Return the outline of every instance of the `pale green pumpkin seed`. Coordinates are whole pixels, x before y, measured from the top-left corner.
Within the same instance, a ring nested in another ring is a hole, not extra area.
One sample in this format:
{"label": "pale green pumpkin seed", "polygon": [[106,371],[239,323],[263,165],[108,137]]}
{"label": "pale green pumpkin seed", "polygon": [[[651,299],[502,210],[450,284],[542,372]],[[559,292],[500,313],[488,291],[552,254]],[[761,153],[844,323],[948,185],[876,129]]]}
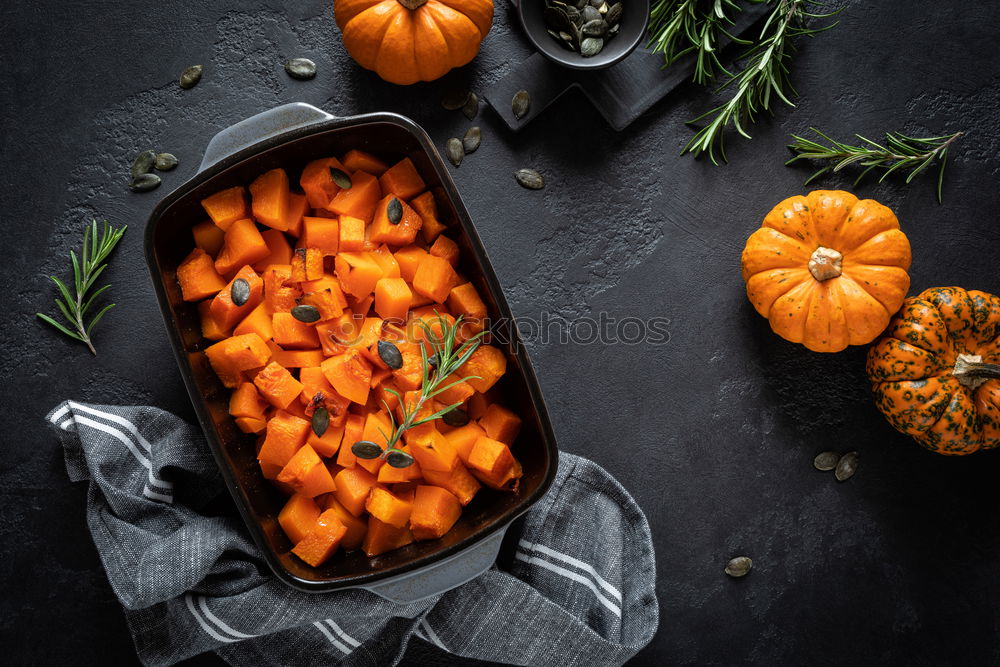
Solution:
{"label": "pale green pumpkin seed", "polygon": [[463,138],[462,142],[465,153],[468,154],[475,152],[481,144],[481,129],[477,126],[472,126],[466,133]]}
{"label": "pale green pumpkin seed", "polygon": [[161,180],[158,175],[150,173],[145,173],[131,180],[129,187],[133,192],[145,192],[150,191],[160,186]]}
{"label": "pale green pumpkin seed", "polygon": [[246,304],[250,297],[250,286],[248,280],[241,278],[237,278],[233,283],[230,290],[230,296],[234,305],[240,307]]}
{"label": "pale green pumpkin seed", "polygon": [[512,111],[516,119],[520,120],[527,114],[530,108],[530,96],[528,92],[522,89],[517,91],[512,98]]}
{"label": "pale green pumpkin seed", "polygon": [[305,58],[294,58],[284,62],[284,68],[287,74],[291,77],[298,80],[308,80],[314,78],[316,74],[316,65],[312,60]]}
{"label": "pale green pumpkin seed", "polygon": [[450,138],[446,143],[446,152],[449,159],[454,166],[458,167],[462,163],[464,156],[464,147],[462,141],[456,138]]}
{"label": "pale green pumpkin seed", "polygon": [[400,223],[403,213],[402,203],[394,196],[387,206],[387,217],[390,224],[397,225]]}
{"label": "pale green pumpkin seed", "polygon": [[590,21],[584,24],[580,29],[582,34],[591,37],[602,37],[607,33],[608,27],[607,23],[603,20],[598,20]]}
{"label": "pale green pumpkin seed", "polygon": [[445,93],[441,99],[441,105],[447,110],[452,111],[462,109],[467,102],[471,93],[467,90],[453,90]]}
{"label": "pale green pumpkin seed", "polygon": [[194,65],[185,69],[179,77],[179,84],[182,89],[189,89],[194,87],[201,80],[204,69],[203,65]]}
{"label": "pale green pumpkin seed", "polygon": [[318,309],[314,306],[306,304],[298,305],[291,309],[291,315],[297,320],[304,323],[310,323],[318,321],[320,319],[321,315]]}
{"label": "pale green pumpkin seed", "polygon": [[357,457],[362,459],[369,460],[378,458],[383,452],[382,447],[372,441],[362,440],[354,443],[351,448],[352,453]]}
{"label": "pale green pumpkin seed", "polygon": [[596,20],[601,20],[602,16],[596,8],[592,6],[587,6],[581,11],[583,22],[584,24]]}
{"label": "pale green pumpkin seed", "polygon": [[413,458],[409,453],[397,449],[390,451],[386,457],[386,463],[395,468],[405,468],[411,466],[414,462]]}
{"label": "pale green pumpkin seed", "polygon": [[470,92],[467,100],[462,109],[463,114],[470,120],[474,119],[478,113],[479,107],[479,102],[478,97],[474,92]]}
{"label": "pale green pumpkin seed", "polygon": [[377,351],[380,359],[392,370],[399,370],[403,365],[403,359],[400,351],[396,345],[391,342],[383,340],[379,340],[377,344]]}
{"label": "pale green pumpkin seed", "polygon": [[160,153],[155,156],[154,166],[157,170],[164,171],[172,170],[174,168],[180,163],[177,157],[170,153]]}
{"label": "pale green pumpkin seed", "polygon": [[350,189],[353,184],[351,177],[339,168],[331,167],[330,170],[331,177],[335,184],[342,189]]}
{"label": "pale green pumpkin seed", "polygon": [[752,568],[753,564],[752,560],[748,557],[744,556],[738,556],[729,560],[724,570],[727,575],[735,578],[742,577],[749,573]]}
{"label": "pale green pumpkin seed", "polygon": [[614,26],[618,24],[622,15],[622,2],[617,2],[610,6],[605,16],[605,19],[609,26]]}
{"label": "pale green pumpkin seed", "polygon": [[835,469],[840,458],[840,456],[837,452],[829,451],[825,451],[817,455],[814,459],[813,464],[816,469],[822,471],[829,471]]}
{"label": "pale green pumpkin seed", "polygon": [[543,17],[547,26],[557,31],[563,31],[571,28],[572,22],[566,12],[561,8],[549,6],[543,12]]}
{"label": "pale green pumpkin seed", "polygon": [[581,41],[580,48],[580,52],[583,57],[591,57],[597,55],[603,49],[604,41],[601,37],[587,37]]}
{"label": "pale green pumpkin seed", "polygon": [[318,437],[322,437],[327,430],[329,425],[329,411],[324,407],[317,407],[314,412],[311,419],[311,427],[314,434]]}
{"label": "pale green pumpkin seed", "polygon": [[515,178],[520,185],[528,189],[538,190],[544,188],[544,179],[537,171],[530,169],[520,169],[515,172]]}
{"label": "pale green pumpkin seed", "polygon": [[858,452],[854,451],[844,454],[839,460],[835,469],[835,476],[837,481],[844,482],[855,474],[857,470],[859,462],[859,457]]}
{"label": "pale green pumpkin seed", "polygon": [[137,178],[152,171],[157,157],[155,151],[151,150],[146,150],[138,154],[131,166],[130,173],[133,179]]}

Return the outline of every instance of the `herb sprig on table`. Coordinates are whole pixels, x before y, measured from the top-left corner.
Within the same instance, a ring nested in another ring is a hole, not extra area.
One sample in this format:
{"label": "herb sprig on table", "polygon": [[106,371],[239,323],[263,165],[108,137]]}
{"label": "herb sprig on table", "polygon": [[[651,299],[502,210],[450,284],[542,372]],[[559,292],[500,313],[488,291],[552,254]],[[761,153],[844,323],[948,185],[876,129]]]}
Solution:
{"label": "herb sprig on table", "polygon": [[[724,36],[740,44],[750,44],[749,41],[739,39],[728,31],[728,27],[734,25],[732,16],[741,10],[734,0],[656,0],[652,6],[649,25],[650,39],[647,46],[655,53],[663,53],[665,68],[689,53],[694,52],[696,57],[693,79],[698,84],[709,84],[715,77],[717,71],[732,76],[719,60],[718,55],[720,41]],[[759,3],[764,0],[752,0]]]}
{"label": "herb sprig on table", "polygon": [[792,134],[793,142],[788,146],[796,155],[784,164],[789,165],[804,159],[825,161],[829,163],[810,176],[804,183],[808,184],[828,172],[838,172],[850,165],[865,167],[854,181],[855,186],[873,170],[881,170],[880,183],[895,172],[910,170],[905,180],[907,184],[934,163],[938,163],[937,187],[936,192],[938,203],[942,202],[943,177],[949,150],[953,142],[962,136],[963,132],[943,136],[918,138],[891,132],[885,133],[884,144],[877,143],[858,134],[854,135],[862,144],[853,145],[837,141],[813,127],[809,129],[828,143],[823,143]]}
{"label": "herb sprig on table", "polygon": [[49,277],[59,290],[59,298],[55,298],[55,303],[67,322],[68,326],[43,313],[36,313],[37,317],[51,325],[64,334],[85,344],[93,355],[97,355],[91,337],[95,326],[115,304],[107,304],[88,319],[87,315],[97,298],[112,286],[108,284],[94,290],[95,283],[107,266],[105,261],[125,233],[127,226],[115,229],[106,220],[100,233],[96,220],[85,227],[81,254],[79,259],[74,251],[70,251],[73,274],[72,290],[56,276]]}
{"label": "herb sprig on table", "polygon": [[479,345],[485,331],[480,332],[457,345],[457,335],[464,317],[460,316],[451,325],[441,313],[437,313],[436,329],[422,320],[418,321],[433,352],[429,357],[425,346],[420,344],[421,358],[421,387],[419,397],[412,405],[408,405],[401,394],[393,389],[387,389],[399,402],[403,420],[397,421],[394,412],[383,402],[391,422],[392,433],[381,432],[387,443],[384,449],[376,443],[365,440],[354,443],[351,450],[358,458],[369,459],[384,457],[388,464],[398,469],[412,465],[414,461],[411,455],[397,446],[406,431],[441,418],[460,407],[461,402],[454,403],[421,418],[420,413],[426,403],[447,390],[469,379],[474,379],[479,376],[466,376],[450,382],[445,381],[467,362]]}

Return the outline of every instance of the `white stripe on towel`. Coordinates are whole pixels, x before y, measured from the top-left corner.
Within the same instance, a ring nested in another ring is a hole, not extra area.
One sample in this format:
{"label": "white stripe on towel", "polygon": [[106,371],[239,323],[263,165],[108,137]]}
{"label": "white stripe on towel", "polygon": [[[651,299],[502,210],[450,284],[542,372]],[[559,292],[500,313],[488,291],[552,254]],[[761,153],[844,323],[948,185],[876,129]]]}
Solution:
{"label": "white stripe on towel", "polygon": [[554,550],[546,546],[529,542],[521,538],[518,545],[529,551],[533,551],[539,554],[546,555],[555,560],[558,560],[571,565],[590,574],[596,583],[615,598],[620,604],[622,600],[622,595],[620,591],[608,582],[589,564],[581,560]]}
{"label": "white stripe on towel", "polygon": [[198,596],[198,606],[208,620],[212,621],[219,629],[238,639],[248,639],[256,637],[258,635],[246,634],[234,629],[216,616],[208,607],[206,596]]}
{"label": "white stripe on towel", "polygon": [[431,627],[425,618],[422,618],[420,624],[432,642],[439,648],[447,652],[450,652]]}
{"label": "white stripe on towel", "polygon": [[589,579],[577,573],[553,564],[540,558],[518,550],[514,558],[533,565],[537,565],[543,568],[584,585],[593,592],[601,604],[607,608],[613,613],[620,618],[621,616],[621,610],[619,606],[604,596],[593,582]]}
{"label": "white stripe on towel", "polygon": [[187,606],[190,612],[205,632],[217,640],[226,643],[233,643],[239,641],[238,639],[224,636],[215,630],[197,611],[195,603],[191,594],[187,593],[184,597]]}
{"label": "white stripe on towel", "polygon": [[346,646],[335,638],[328,628],[322,623],[317,621],[312,624],[323,633],[331,644],[332,644],[346,655],[351,653],[351,649]]}
{"label": "white stripe on towel", "polygon": [[342,630],[332,619],[326,619],[325,622],[349,645],[353,648],[359,647],[362,644]]}

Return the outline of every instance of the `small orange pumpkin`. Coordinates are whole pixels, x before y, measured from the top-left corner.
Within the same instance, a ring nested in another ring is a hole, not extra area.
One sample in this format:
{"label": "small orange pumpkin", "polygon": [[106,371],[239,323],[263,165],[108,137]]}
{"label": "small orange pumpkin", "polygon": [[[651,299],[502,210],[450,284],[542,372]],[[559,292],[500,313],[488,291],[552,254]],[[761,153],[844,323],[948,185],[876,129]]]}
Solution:
{"label": "small orange pumpkin", "polygon": [[481,42],[491,28],[494,8],[492,0],[334,0],[335,19],[342,32],[344,45],[348,52],[362,67],[374,71],[387,82],[403,85],[438,79],[450,70],[469,63],[479,50]]}
{"label": "small orange pumpkin", "polygon": [[926,448],[945,455],[963,455],[1000,446],[1000,296],[954,287],[940,287],[926,290],[917,296],[906,299],[901,310],[892,321],[887,336],[873,345],[868,354],[867,368],[878,408],[896,429],[913,437]]}
{"label": "small orange pumpkin", "polygon": [[780,202],[765,218],[761,227],[749,237],[742,255],[742,271],[749,299],[759,313],[769,319],[773,331],[784,338],[818,352],[838,352],[850,345],[868,344],[883,331],[904,300],[909,286],[910,244],[892,211],[874,200],[860,200],[845,191],[814,191],[805,196],[798,195]]}

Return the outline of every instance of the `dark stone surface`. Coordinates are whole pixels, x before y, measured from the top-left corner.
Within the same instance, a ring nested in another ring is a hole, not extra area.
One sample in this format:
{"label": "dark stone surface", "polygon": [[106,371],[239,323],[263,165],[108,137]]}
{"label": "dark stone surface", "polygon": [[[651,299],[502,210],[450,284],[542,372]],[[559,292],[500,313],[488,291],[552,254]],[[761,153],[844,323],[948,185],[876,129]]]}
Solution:
{"label": "dark stone surface", "polygon": [[[669,317],[669,344],[600,346],[535,342],[531,347],[562,448],[594,458],[619,478],[646,510],[657,545],[662,628],[635,664],[994,664],[1000,659],[1000,553],[995,493],[1000,455],[951,460],[928,454],[884,423],[867,394],[862,348],[824,357],[777,339],[745,300],[737,266],[742,243],[774,202],[801,191],[806,170],[784,168],[786,135],[816,125],[838,136],[901,129],[928,135],[969,129],[949,165],[943,206],[936,205],[929,177],[910,185],[865,183],[856,191],[893,207],[914,244],[912,292],[943,283],[1000,292],[996,258],[1000,85],[996,38],[1000,15],[991,3],[849,2],[836,29],[804,44],[792,75],[802,98],[753,127],[753,141],[731,140],[727,167],[677,155],[691,132],[682,123],[713,104],[709,93],[687,84],[621,134],[610,131],[580,95],[565,98],[516,137],[484,109],[482,147],[454,173],[517,315]],[[63,397],[113,403],[151,402],[191,419],[191,410],[170,354],[140,252],[143,223],[158,198],[193,174],[209,137],[234,121],[286,101],[303,100],[339,114],[388,109],[414,117],[441,144],[471,124],[437,105],[442,83],[397,89],[352,65],[339,42],[328,0],[143,3],[37,1],[0,7],[0,143],[0,223],[7,254],[2,267],[5,353],[0,364],[5,430],[0,468],[2,593],[0,623],[8,663],[117,664],[135,660],[127,629],[90,540],[83,516],[85,488],[68,482],[58,447],[40,420]],[[43,276],[67,271],[66,255],[91,216],[131,226],[107,274],[118,306],[98,329],[98,358],[36,323],[33,312],[48,308],[54,291]],[[530,52],[503,4],[477,61],[449,78],[483,88]],[[133,154],[148,147],[172,151],[182,163],[153,195],[128,194],[125,174]],[[813,455],[827,448],[861,452],[860,473],[843,485],[811,468]],[[288,79],[280,64],[292,55],[315,59],[320,74],[310,83]],[[543,192],[528,192],[514,185],[512,170],[528,165],[542,171],[549,185]],[[752,575],[735,582],[721,574],[726,559],[741,552],[754,557]],[[196,61],[207,65],[203,82],[190,92],[176,87],[177,74]],[[439,653],[423,647],[410,653],[409,664],[445,664]],[[822,186],[850,186],[847,175],[822,181]]]}

